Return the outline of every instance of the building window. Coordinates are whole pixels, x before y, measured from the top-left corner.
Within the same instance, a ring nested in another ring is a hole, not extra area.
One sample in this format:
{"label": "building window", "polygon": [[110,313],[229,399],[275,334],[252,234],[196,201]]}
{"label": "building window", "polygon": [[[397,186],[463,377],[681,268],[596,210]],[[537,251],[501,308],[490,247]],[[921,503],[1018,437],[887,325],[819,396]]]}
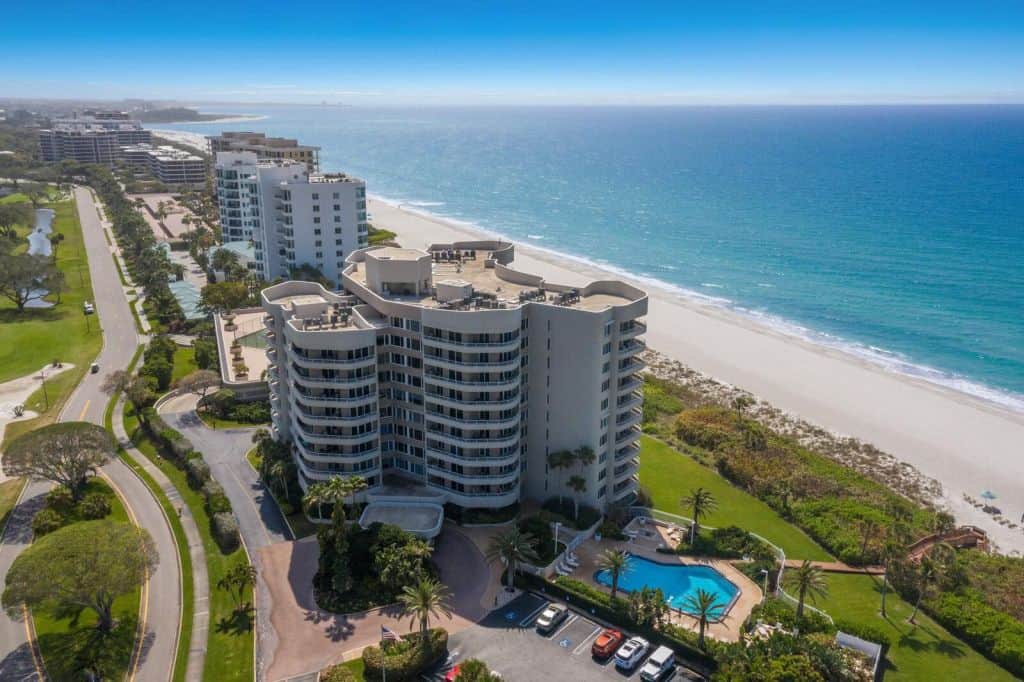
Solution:
{"label": "building window", "polygon": [[316,224],[320,224],[320,218],[318,217],[314,217],[313,219],[313,223]]}
{"label": "building window", "polygon": [[338,192],[334,192],[332,196],[333,199],[338,199],[340,198],[340,194]]}
{"label": "building window", "polygon": [[317,213],[320,212],[320,206],[318,205],[313,205],[312,210]]}
{"label": "building window", "polygon": [[341,217],[337,215],[336,215],[334,216],[333,216],[335,224],[336,223],[340,223],[341,221]]}
{"label": "building window", "polygon": [[336,211],[340,211],[341,209],[341,205],[339,204],[335,204],[334,203],[333,208]]}
{"label": "building window", "polygon": [[318,200],[319,198],[319,194],[317,193],[312,193],[312,199],[314,200]]}

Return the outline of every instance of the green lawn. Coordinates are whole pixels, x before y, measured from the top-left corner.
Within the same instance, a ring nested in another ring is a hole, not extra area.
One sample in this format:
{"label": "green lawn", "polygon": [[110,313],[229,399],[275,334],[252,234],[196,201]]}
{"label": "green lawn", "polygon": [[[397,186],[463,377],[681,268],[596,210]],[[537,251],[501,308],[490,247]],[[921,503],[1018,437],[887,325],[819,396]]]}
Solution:
{"label": "green lawn", "polygon": [[[254,674],[254,634],[251,619],[252,612],[242,617],[235,615],[235,604],[227,592],[217,589],[216,584],[234,564],[249,561],[243,547],[228,555],[222,554],[211,533],[202,495],[188,486],[185,473],[159,454],[156,445],[146,437],[130,407],[126,406],[124,424],[136,447],[167,475],[179,492],[192,513],[199,530],[205,550],[210,587],[209,609],[210,613],[210,627],[208,637],[203,679],[251,681]],[[253,598],[251,588],[245,598],[251,603]]]}
{"label": "green lawn", "polygon": [[744,491],[734,486],[716,472],[658,440],[647,436],[641,436],[640,473],[641,484],[652,493],[654,508],[689,517],[690,511],[681,507],[680,500],[692,488],[702,487],[711,491],[717,502],[717,510],[701,522],[717,527],[734,524],[759,535],[782,547],[788,558],[827,560],[831,558],[827,552],[800,530],[786,521],[767,505]]}
{"label": "green lawn", "polygon": [[203,423],[210,428],[217,429],[246,428],[255,428],[269,425],[265,423],[258,423],[242,422],[230,419],[225,419],[217,417],[202,409],[198,414]]}
{"label": "green lawn", "polygon": [[172,384],[187,375],[197,370],[198,368],[195,362],[194,353],[194,349],[191,347],[178,346],[175,351],[173,358],[174,366],[172,376]]}
{"label": "green lawn", "polygon": [[61,294],[61,302],[49,309],[19,311],[7,300],[0,301],[0,383],[38,371],[42,366],[56,359],[74,364],[74,368],[46,381],[46,395],[39,389],[26,401],[26,408],[41,413],[39,418],[10,424],[5,435],[6,440],[54,421],[64,401],[81,379],[101,348],[102,340],[98,316],[84,316],[82,302],[94,300],[81,229],[73,200],[50,205],[57,213],[53,230],[65,234],[65,240],[58,250],[58,265],[65,275],[67,289]]}
{"label": "green lawn", "polygon": [[914,608],[890,591],[887,601],[887,620],[879,616],[881,581],[871,576],[851,574],[828,574],[829,598],[815,604],[837,618],[858,622],[870,623],[891,633],[894,643],[887,655],[886,680],[932,680],[951,679],[996,681],[1001,680],[1014,680],[1013,676],[966,645],[921,612],[917,615],[917,627],[906,622]]}
{"label": "green lawn", "polygon": [[25,480],[20,478],[13,478],[0,484],[0,533],[5,526],[9,515],[22,491],[25,484]]}
{"label": "green lawn", "polygon": [[[47,671],[53,679],[75,679],[80,671],[76,669],[75,660],[77,653],[89,645],[89,636],[95,628],[96,616],[92,611],[84,610],[78,616],[58,614],[50,610],[36,608],[32,614],[39,648]],[[116,639],[117,667],[124,670],[128,669],[133,651],[139,611],[141,590],[137,589],[116,599],[114,605],[115,617],[125,624],[124,637]],[[130,523],[126,509],[114,491],[102,480],[95,478],[89,482],[87,493],[101,493],[108,497],[111,505],[111,514],[105,519],[118,522]]]}

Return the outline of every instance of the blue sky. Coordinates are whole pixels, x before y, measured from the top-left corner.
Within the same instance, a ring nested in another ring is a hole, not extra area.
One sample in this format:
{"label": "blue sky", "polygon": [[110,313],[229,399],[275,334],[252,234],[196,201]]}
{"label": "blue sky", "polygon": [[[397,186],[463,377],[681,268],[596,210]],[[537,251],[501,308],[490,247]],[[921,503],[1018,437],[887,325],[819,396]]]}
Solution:
{"label": "blue sky", "polygon": [[9,3],[0,26],[0,96],[125,98],[172,98],[198,101],[400,103],[645,103],[1024,102],[1024,4],[1021,0],[901,2],[772,2],[532,2],[314,2],[210,2],[139,3],[95,2]]}

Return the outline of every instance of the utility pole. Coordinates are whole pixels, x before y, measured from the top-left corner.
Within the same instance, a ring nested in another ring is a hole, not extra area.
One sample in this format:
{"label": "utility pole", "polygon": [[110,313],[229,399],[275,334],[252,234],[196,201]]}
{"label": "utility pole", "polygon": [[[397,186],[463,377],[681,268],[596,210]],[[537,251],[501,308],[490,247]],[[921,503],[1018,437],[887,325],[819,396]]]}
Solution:
{"label": "utility pole", "polygon": [[42,388],[44,395],[45,408],[48,409],[49,405],[48,400],[48,396],[45,383],[46,377],[45,368],[40,371],[40,376]]}

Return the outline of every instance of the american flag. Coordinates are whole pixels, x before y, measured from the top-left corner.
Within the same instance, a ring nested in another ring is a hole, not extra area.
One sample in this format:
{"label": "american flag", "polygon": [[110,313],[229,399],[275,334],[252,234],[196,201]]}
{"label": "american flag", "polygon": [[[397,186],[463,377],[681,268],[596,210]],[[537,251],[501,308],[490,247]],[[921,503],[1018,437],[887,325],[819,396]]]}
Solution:
{"label": "american flag", "polygon": [[397,634],[385,626],[381,626],[381,636],[382,640],[387,641],[397,641],[398,639]]}

